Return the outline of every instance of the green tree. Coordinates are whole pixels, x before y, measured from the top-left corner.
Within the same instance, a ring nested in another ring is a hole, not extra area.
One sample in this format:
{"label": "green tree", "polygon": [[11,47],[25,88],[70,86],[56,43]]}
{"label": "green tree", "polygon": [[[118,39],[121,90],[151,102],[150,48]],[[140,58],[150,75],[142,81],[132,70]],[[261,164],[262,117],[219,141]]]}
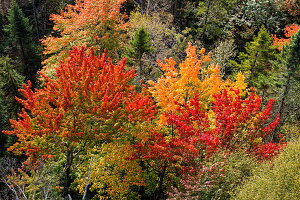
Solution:
{"label": "green tree", "polygon": [[284,80],[282,96],[280,101],[279,110],[282,119],[281,123],[282,125],[287,118],[287,116],[295,117],[299,119],[300,114],[299,111],[300,107],[299,103],[300,77],[300,30],[292,37],[292,42],[284,47],[280,57],[282,58],[281,63],[284,68]]}
{"label": "green tree", "polygon": [[231,64],[237,71],[243,71],[246,75],[247,81],[249,85],[254,87],[261,91],[263,98],[267,95],[270,91],[269,91],[275,83],[275,74],[273,62],[277,59],[278,55],[276,48],[273,44],[273,39],[263,25],[258,33],[258,36],[254,37],[254,40],[248,43],[245,48],[246,52],[241,52],[238,57],[239,58],[239,62],[232,61]]}
{"label": "green tree", "polygon": [[19,69],[21,75],[25,76],[25,79],[31,81],[35,84],[35,76],[37,72],[41,66],[40,62],[41,62],[37,46],[34,42],[33,39],[32,27],[28,18],[24,14],[18,5],[15,3],[12,4],[8,14],[8,20],[9,24],[3,29],[8,33],[8,37],[11,43],[14,48],[12,51],[16,52],[21,61],[21,69]]}
{"label": "green tree", "polygon": [[131,47],[127,48],[127,55],[133,62],[133,64],[137,65],[137,69],[139,76],[138,78],[140,79],[144,79],[150,74],[146,74],[145,68],[144,66],[143,59],[142,59],[144,54],[148,54],[153,51],[153,48],[151,46],[151,40],[150,35],[146,29],[145,28],[141,28],[137,30],[131,39],[130,44]]}
{"label": "green tree", "polygon": [[17,72],[13,67],[11,59],[7,57],[0,57],[0,145],[1,143],[0,155],[5,152],[5,150],[7,146],[7,137],[9,137],[2,134],[2,130],[8,129],[9,125],[9,119],[15,119],[20,109],[20,105],[19,104],[15,99],[16,96],[19,96],[18,89],[25,78],[23,77],[17,73]]}

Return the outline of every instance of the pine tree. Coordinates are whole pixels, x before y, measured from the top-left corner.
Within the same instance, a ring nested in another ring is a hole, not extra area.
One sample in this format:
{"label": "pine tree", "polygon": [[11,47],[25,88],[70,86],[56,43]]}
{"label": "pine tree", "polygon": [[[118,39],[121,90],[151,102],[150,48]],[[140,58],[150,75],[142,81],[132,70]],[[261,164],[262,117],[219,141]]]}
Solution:
{"label": "pine tree", "polygon": [[8,14],[8,20],[9,24],[3,29],[9,34],[9,39],[12,44],[16,49],[17,53],[21,60],[22,65],[20,71],[19,69],[21,75],[25,76],[25,79],[35,83],[35,76],[37,72],[41,66],[41,59],[38,53],[38,49],[36,45],[33,40],[32,26],[31,25],[28,18],[27,18],[18,5],[14,3],[11,7]]}
{"label": "pine tree", "polygon": [[137,65],[138,69],[139,79],[143,79],[146,78],[145,69],[144,64],[142,60],[143,55],[149,53],[153,51],[153,49],[151,46],[151,41],[150,34],[143,28],[141,28],[137,30],[133,36],[130,42],[131,47],[129,48],[127,48],[127,55],[133,63],[133,64]]}
{"label": "pine tree", "polygon": [[18,89],[23,81],[24,77],[18,74],[11,63],[11,59],[7,57],[0,57],[0,142],[1,146],[0,151],[0,156],[2,151],[4,153],[7,146],[7,137],[9,137],[2,134],[2,130],[7,130],[9,126],[9,119],[15,119],[20,109],[20,105],[19,104],[15,99],[16,96],[20,96],[18,94]]}
{"label": "pine tree", "polygon": [[268,32],[264,26],[262,26],[259,32],[257,37],[254,37],[254,40],[248,43],[245,48],[246,52],[240,53],[238,57],[240,61],[239,63],[234,61],[230,63],[236,70],[244,72],[246,75],[246,80],[250,86],[252,86],[256,88],[263,93],[262,96],[264,97],[270,88],[275,84],[274,69],[273,63],[277,58],[278,54],[275,46],[273,46],[273,39]]}

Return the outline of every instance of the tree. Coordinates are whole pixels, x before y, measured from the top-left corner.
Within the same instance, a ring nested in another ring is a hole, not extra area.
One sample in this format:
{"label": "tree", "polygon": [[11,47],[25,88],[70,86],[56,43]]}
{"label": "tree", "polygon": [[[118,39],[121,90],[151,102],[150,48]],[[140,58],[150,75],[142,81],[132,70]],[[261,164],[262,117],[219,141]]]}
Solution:
{"label": "tree", "polygon": [[232,64],[237,71],[241,71],[246,74],[246,80],[249,85],[254,87],[261,91],[263,98],[269,93],[269,89],[271,89],[275,82],[274,71],[275,70],[272,63],[277,59],[278,54],[275,47],[273,45],[273,39],[263,25],[258,33],[258,35],[254,38],[252,42],[247,43],[245,48],[246,52],[239,53],[239,57],[240,63],[233,61]]}
{"label": "tree", "polygon": [[54,21],[53,34],[41,40],[44,47],[44,54],[50,56],[42,63],[46,66],[44,70],[53,74],[55,70],[54,70],[59,60],[62,60],[67,57],[69,49],[70,51],[74,45],[79,46],[94,47],[96,52],[102,52],[106,48],[110,54],[116,58],[118,58],[122,45],[124,33],[127,25],[124,21],[125,16],[120,11],[122,4],[127,0],[83,0],[85,1],[76,0],[74,5],[68,4],[60,14],[54,14],[50,16],[50,20]]}
{"label": "tree", "polygon": [[197,9],[197,15],[199,19],[197,29],[195,30],[197,35],[199,35],[206,44],[210,43],[225,34],[229,27],[226,27],[228,22],[229,22],[229,18],[233,12],[237,2],[236,0],[203,0],[205,1],[200,1],[198,6]]}
{"label": "tree", "polygon": [[297,96],[298,90],[299,92],[299,87],[298,83],[300,79],[300,64],[299,66],[300,59],[299,55],[300,39],[300,31],[298,31],[294,36],[293,34],[291,41],[287,40],[286,43],[287,43],[284,47],[283,45],[283,50],[281,53],[282,60],[281,61],[285,68],[284,74],[285,82],[283,86],[283,91],[279,107],[279,112],[282,116],[282,121],[281,123],[282,125],[287,118],[288,116],[288,113],[290,113],[289,115],[294,116],[297,111],[298,109],[299,111],[299,104],[297,103],[290,103],[289,107],[287,106],[288,102],[292,102],[294,101],[289,101],[288,97],[293,90],[295,94],[293,96],[292,100],[296,98],[300,98]]}
{"label": "tree", "polygon": [[35,76],[37,72],[41,67],[40,58],[38,51],[37,45],[35,44],[33,40],[32,27],[30,23],[28,18],[26,18],[24,14],[17,4],[12,4],[8,14],[8,18],[9,24],[5,27],[5,31],[9,34],[9,38],[16,49],[16,51],[20,57],[22,64],[19,73],[24,76],[26,80],[30,80],[35,86],[36,79],[35,81]]}
{"label": "tree", "polygon": [[[20,104],[15,100],[15,97],[20,95],[18,91],[24,79],[24,77],[19,74],[13,67],[11,59],[7,57],[0,57],[0,113],[1,119],[0,123],[1,131],[9,128],[9,119],[16,119],[17,115],[21,108]],[[0,133],[1,152],[0,156],[1,155],[3,151],[3,155],[7,146],[7,138],[5,134]]]}
{"label": "tree", "polygon": [[[157,132],[153,132],[152,136],[144,143],[140,143],[134,146],[137,150],[134,158],[139,159],[147,163],[149,167],[153,169],[158,180],[155,193],[155,199],[162,198],[164,194],[163,192],[168,182],[176,185],[176,181],[168,179],[173,176],[182,177],[196,176],[204,173],[202,168],[206,168],[205,165],[213,155],[223,152],[228,155],[240,152],[249,154],[259,160],[268,160],[276,156],[283,147],[282,144],[275,143],[269,139],[279,121],[279,116],[272,122],[270,122],[271,112],[274,101],[270,100],[266,108],[262,110],[262,98],[252,92],[245,99],[240,96],[238,90],[226,90],[214,95],[214,100],[210,106],[206,107],[200,100],[198,94],[183,105],[177,108],[177,113],[171,112],[164,113],[168,124],[169,129],[163,129]],[[214,181],[214,179],[209,179],[206,181]],[[221,172],[217,176],[221,176]]]}
{"label": "tree", "polygon": [[[70,54],[69,58],[57,68],[56,80],[44,75],[45,83],[41,89],[32,90],[30,82],[20,90],[25,99],[17,99],[24,107],[20,113],[18,120],[11,120],[13,130],[9,131],[4,131],[5,134],[18,136],[18,141],[8,149],[18,154],[25,154],[28,158],[24,165],[33,170],[51,158],[63,164],[63,169],[61,173],[61,186],[63,186],[63,194],[65,198],[75,193],[70,187],[73,180],[73,175],[79,179],[75,174],[77,169],[76,165],[84,161],[88,164],[93,157],[99,158],[94,163],[102,162],[105,155],[109,156],[116,149],[111,144],[121,144],[121,147],[131,141],[139,140],[145,136],[141,134],[134,135],[134,132],[129,131],[131,127],[140,122],[146,122],[152,119],[155,113],[152,100],[145,94],[136,92],[134,86],[130,85],[130,81],[134,78],[135,74],[134,70],[125,70],[125,58],[117,65],[113,65],[111,60],[104,54],[101,56],[96,56],[91,48],[89,54],[83,53],[87,50],[75,48]],[[104,152],[103,148],[108,145],[113,147]],[[124,175],[130,176],[126,169],[122,169]],[[110,184],[106,188],[110,189]]]}
{"label": "tree", "polygon": [[[223,89],[229,87],[242,90],[246,89],[246,84],[244,82],[244,77],[242,74],[238,74],[235,82],[229,80],[223,80],[220,74],[220,66],[216,65],[209,66],[210,59],[210,55],[205,55],[205,48],[199,51],[200,55],[198,56],[196,52],[196,48],[190,42],[185,54],[187,54],[186,59],[179,64],[179,67],[176,66],[177,64],[173,58],[165,59],[165,63],[158,61],[158,64],[164,73],[156,82],[152,81],[148,81],[151,86],[149,89],[156,101],[162,112],[169,112],[175,111],[179,104],[183,104],[192,98],[193,98],[195,93],[199,93],[199,99],[207,105],[213,100],[213,95],[218,93]],[[161,115],[161,122],[165,122],[163,115]]]}
{"label": "tree", "polygon": [[132,46],[127,49],[127,56],[132,59],[133,59],[135,65],[137,65],[138,69],[137,69],[139,76],[137,77],[141,80],[142,80],[146,79],[147,75],[149,76],[149,74],[147,74],[143,65],[144,65],[142,58],[144,54],[149,54],[153,49],[151,46],[151,39],[149,33],[143,28],[141,28],[137,30],[129,43]]}
{"label": "tree", "polygon": [[[251,41],[253,37],[259,30],[263,25],[267,28],[266,29],[273,33],[280,31],[282,25],[286,24],[287,20],[283,11],[279,8],[279,4],[277,0],[244,0],[237,6],[235,12],[231,17],[229,21],[230,23],[231,29],[234,34],[236,43],[239,47],[243,48],[245,45],[245,43]],[[239,48],[239,51],[243,50]]]}

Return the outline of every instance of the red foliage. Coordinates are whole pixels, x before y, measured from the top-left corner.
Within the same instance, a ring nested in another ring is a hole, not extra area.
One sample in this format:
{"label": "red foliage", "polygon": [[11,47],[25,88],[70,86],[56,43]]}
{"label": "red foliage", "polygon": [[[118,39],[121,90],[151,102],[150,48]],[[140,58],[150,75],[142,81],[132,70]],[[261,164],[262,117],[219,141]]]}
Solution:
{"label": "red foliage", "polygon": [[187,103],[179,107],[176,113],[166,113],[165,115],[168,119],[168,123],[172,130],[168,136],[161,133],[156,133],[147,141],[145,145],[140,144],[136,146],[138,150],[140,159],[147,159],[158,160],[170,163],[180,163],[186,165],[192,163],[196,158],[200,159],[204,159],[221,150],[227,152],[244,151],[259,156],[259,158],[268,159],[275,155],[281,147],[273,143],[268,143],[268,146],[263,143],[274,130],[279,120],[279,115],[273,122],[269,123],[274,100],[270,100],[265,109],[261,111],[262,101],[261,97],[251,92],[247,98],[242,98],[238,90],[224,90],[220,93],[213,96],[215,99],[210,108],[206,109],[201,104],[197,95]]}
{"label": "red foliage", "polygon": [[[20,153],[25,152],[30,158],[49,158],[49,155],[55,155],[59,152],[64,152],[69,151],[75,148],[79,145],[87,145],[98,140],[110,139],[115,134],[121,134],[125,128],[121,124],[129,123],[128,116],[133,115],[130,123],[134,123],[138,121],[145,121],[153,119],[155,114],[154,104],[151,98],[147,95],[143,93],[137,93],[134,86],[129,83],[135,76],[134,70],[125,70],[125,58],[117,65],[112,64],[111,60],[107,58],[105,53],[101,56],[96,56],[91,48],[90,54],[86,54],[84,48],[75,48],[70,53],[70,57],[58,67],[55,79],[42,75],[46,81],[41,89],[32,90],[30,82],[20,90],[25,99],[17,99],[24,107],[17,120],[11,120],[13,130],[3,132],[6,134],[18,136],[18,142],[9,149]],[[111,128],[102,128],[107,126]]]}

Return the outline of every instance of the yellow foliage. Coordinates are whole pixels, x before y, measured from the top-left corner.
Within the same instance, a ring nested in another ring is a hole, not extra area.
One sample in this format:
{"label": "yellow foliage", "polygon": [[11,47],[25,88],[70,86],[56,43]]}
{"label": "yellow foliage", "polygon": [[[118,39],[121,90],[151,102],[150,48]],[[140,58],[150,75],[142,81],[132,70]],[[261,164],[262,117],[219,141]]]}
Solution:
{"label": "yellow foliage", "polygon": [[[219,93],[222,89],[229,88],[240,90],[241,94],[244,94],[247,86],[244,81],[245,77],[241,74],[238,74],[235,81],[227,80],[223,80],[220,71],[220,66],[216,65],[209,65],[210,59],[210,54],[205,54],[205,49],[202,48],[199,52],[200,55],[197,55],[196,47],[189,43],[186,52],[187,55],[185,60],[181,62],[178,66],[175,60],[171,58],[163,60],[166,62],[158,61],[158,64],[164,73],[158,80],[157,82],[151,81],[147,82],[152,86],[149,89],[156,101],[162,112],[170,112],[175,111],[179,104],[183,104],[193,97],[197,93],[204,106],[210,103],[213,99],[213,95]],[[160,123],[165,123],[165,120],[161,114],[161,119]]]}
{"label": "yellow foliage", "polygon": [[116,142],[104,144],[101,148],[92,150],[96,153],[93,155],[87,155],[87,157],[93,159],[90,163],[90,165],[82,168],[83,173],[83,177],[75,182],[79,183],[78,184],[78,188],[81,193],[84,193],[84,188],[86,184],[86,178],[89,170],[90,172],[90,176],[91,190],[97,191],[97,199],[106,199],[108,193],[109,199],[126,199],[130,192],[130,188],[133,186],[140,186],[144,185],[141,168],[136,160],[129,159],[132,155],[132,145],[128,142],[114,141]]}

